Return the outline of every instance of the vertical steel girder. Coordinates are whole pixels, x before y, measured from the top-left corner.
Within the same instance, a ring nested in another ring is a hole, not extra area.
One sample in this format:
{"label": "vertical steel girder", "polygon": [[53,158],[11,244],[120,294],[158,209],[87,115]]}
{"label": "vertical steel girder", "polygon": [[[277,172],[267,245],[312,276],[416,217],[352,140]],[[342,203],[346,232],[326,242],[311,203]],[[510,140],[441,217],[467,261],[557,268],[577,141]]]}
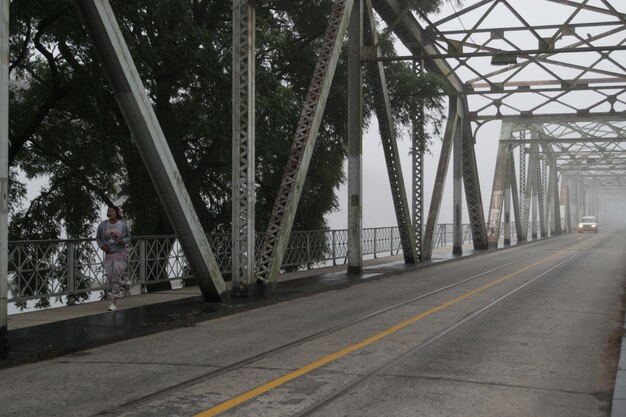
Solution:
{"label": "vertical steel girder", "polygon": [[[500,232],[500,226],[502,214],[502,209],[504,198],[504,193],[508,175],[511,146],[503,142],[499,142],[495,170],[494,174],[492,191],[488,221],[488,230],[487,239],[489,248],[497,248]],[[508,137],[507,132],[504,130],[511,127],[503,124],[501,138]],[[510,129],[508,134],[510,135]]]}
{"label": "vertical steel girder", "polygon": [[288,241],[319,129],[344,38],[347,30],[354,0],[336,0],[332,8],[321,51],[316,64],[295,134],[285,170],[274,205],[257,264],[257,282],[262,285],[268,280],[273,282],[277,279]]}
{"label": "vertical steel girder", "polygon": [[233,0],[233,17],[232,114],[232,262],[232,296],[246,296],[254,279],[255,267],[255,101],[255,5],[249,0]]}
{"label": "vertical steel girder", "polygon": [[566,233],[571,232],[570,207],[569,185],[570,181],[567,176],[562,176],[561,181],[559,203],[559,211],[564,221],[563,227]]}
{"label": "vertical steel girder", "polygon": [[545,203],[546,188],[545,175],[545,165],[544,160],[539,153],[539,148],[537,145],[536,150],[537,154],[538,152],[536,163],[536,172],[537,178],[536,185],[537,189],[538,205],[539,229],[539,236],[543,238],[547,236],[546,228]]}
{"label": "vertical steel girder", "polygon": [[484,215],[484,210],[475,151],[475,140],[472,134],[469,120],[466,117],[463,121],[463,180],[470,225],[472,231],[473,245],[475,250],[488,250],[487,232]]}
{"label": "vertical steel girder", "polygon": [[9,141],[8,111],[9,101],[9,10],[10,0],[1,0],[0,7],[0,353],[4,350],[7,333],[8,311],[8,190],[9,165],[8,161]]}
{"label": "vertical steel girder", "polygon": [[[561,220],[559,196],[558,176],[557,167],[557,162],[555,154],[553,150],[549,144],[543,144],[542,146],[543,152],[545,156],[544,161],[544,169],[543,173],[544,177],[547,182],[547,190],[545,190],[547,197],[546,215],[548,220],[550,235],[555,236],[561,234]],[[549,167],[549,174],[546,172]]]}
{"label": "vertical steel girder", "polygon": [[[549,162],[550,167],[549,176],[547,172],[547,167],[544,175],[546,175],[547,186],[546,213],[546,220],[548,231],[550,236],[555,236],[556,232],[555,227],[555,213],[554,208],[555,192],[554,183],[555,179],[553,175],[552,176],[553,170],[552,161]],[[548,161],[544,161],[546,162],[544,166],[548,166]]]}
{"label": "vertical steel girder", "polygon": [[[395,211],[405,263],[413,264],[418,261],[415,248],[415,236],[412,225],[409,206],[402,172],[400,159],[391,112],[391,107],[384,69],[382,62],[375,62],[370,61],[366,64],[368,81],[373,90],[374,101],[387,168]],[[365,16],[367,20],[364,33],[365,46],[375,47],[377,57],[381,55],[377,46],[378,42],[376,27],[370,0],[367,0],[367,12]]]}
{"label": "vertical steel girder", "polygon": [[[510,159],[511,158],[507,157],[508,162],[506,171],[505,176],[504,195],[503,193],[504,214],[503,225],[504,229],[503,238],[503,242],[504,246],[511,246],[511,170],[508,166],[510,163]],[[509,149],[509,155],[512,153]]]}
{"label": "vertical steel girder", "polygon": [[363,44],[363,19],[362,0],[355,0],[352,12],[349,29],[348,78],[348,130],[349,144],[348,167],[348,274],[361,274],[363,269],[362,248],[362,130],[363,121],[362,110],[363,102],[362,97],[363,93],[362,72],[360,57],[361,48]]}
{"label": "vertical steel girder", "polygon": [[538,199],[539,199],[538,192],[539,171],[538,164],[539,163],[538,156],[538,148],[536,144],[531,144],[530,151],[528,168],[529,172],[528,176],[529,186],[527,186],[527,193],[530,189],[530,201],[531,233],[532,239],[537,239],[538,235],[538,215],[537,211],[539,206]]}
{"label": "vertical steel girder", "polygon": [[572,222],[572,231],[575,226],[574,226],[578,220],[580,216],[579,215],[579,209],[578,196],[579,188],[577,179],[573,176],[570,180],[569,194],[570,198],[570,213],[571,217],[570,221]]}
{"label": "vertical steel girder", "polygon": [[559,183],[556,160],[552,162],[550,173],[552,181],[553,206],[554,226],[554,235],[561,235],[563,231],[562,228],[561,215],[559,193]]}
{"label": "vertical steel girder", "polygon": [[[519,193],[521,200],[520,208],[521,230],[522,232],[520,241],[527,241],[528,222],[529,200],[529,195],[527,191],[526,160],[526,146],[522,143],[519,148],[519,159],[520,163],[519,170],[520,176],[519,174],[520,193]],[[525,139],[525,131],[520,132],[520,138]]]}
{"label": "vertical steel girder", "polygon": [[515,163],[514,159],[513,150],[511,149],[509,156],[509,175],[511,191],[511,195],[515,220],[517,242],[522,242],[524,238],[522,229],[521,210],[519,198],[520,194],[518,192]]}
{"label": "vertical steel girder", "polygon": [[197,215],[146,92],[108,1],[104,0],[74,0],[75,5],[92,41],[130,131],[157,191],[170,221],[180,241],[192,269],[197,279],[203,295],[207,301],[223,301],[227,295],[224,281],[219,268],[211,250]]}
{"label": "vertical steel girder", "polygon": [[581,177],[577,179],[578,187],[578,205],[579,207],[578,216],[576,216],[575,221],[578,221],[580,217],[586,215],[586,209],[585,202],[586,204],[585,193],[584,181]]}
{"label": "vertical steel girder", "polygon": [[[422,248],[423,210],[422,202],[423,200],[423,170],[424,166],[425,136],[424,123],[425,125],[425,112],[423,99],[420,100],[417,117],[412,124],[412,170],[413,176],[412,180],[413,222],[413,227],[415,235],[415,242],[417,261],[421,263],[423,254]],[[424,68],[423,62],[421,62],[419,68],[420,74],[423,74]],[[416,65],[415,60],[414,63],[414,72]]]}
{"label": "vertical steel girder", "polygon": [[424,235],[423,248],[423,260],[430,260],[434,243],[434,235],[442,200],[444,188],[451,152],[453,139],[456,134],[456,130],[460,128],[460,119],[458,107],[462,105],[459,98],[452,96],[449,99],[449,106],[448,117],[440,155],[430,206]]}
{"label": "vertical steel girder", "polygon": [[461,120],[453,138],[453,226],[453,246],[452,251],[453,255],[462,255],[463,234],[462,217],[463,175],[463,157],[464,125],[463,120]]}

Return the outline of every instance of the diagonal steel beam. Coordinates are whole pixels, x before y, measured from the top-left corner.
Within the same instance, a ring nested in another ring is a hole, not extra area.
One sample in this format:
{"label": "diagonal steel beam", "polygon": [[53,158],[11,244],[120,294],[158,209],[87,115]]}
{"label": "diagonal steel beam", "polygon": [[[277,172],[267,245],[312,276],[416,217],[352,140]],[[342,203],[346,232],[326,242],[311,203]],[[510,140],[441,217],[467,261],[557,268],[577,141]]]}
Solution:
{"label": "diagonal steel beam", "polygon": [[204,296],[207,301],[225,301],[227,295],[224,281],[175,162],[122,34],[108,0],[74,0],[75,5],[91,39],[110,84],[142,158],[162,202],[167,215],[180,241]]}
{"label": "diagonal steel beam", "polygon": [[[405,263],[412,264],[418,261],[415,243],[415,236],[411,222],[411,216],[403,176],[391,111],[391,107],[384,69],[381,62],[368,62],[366,66],[369,83],[373,90],[374,101],[387,168],[393,202],[403,250]],[[376,24],[370,0],[366,0],[366,4],[364,40],[365,45],[376,49],[376,56],[381,55],[377,46],[378,36],[376,30]]]}
{"label": "diagonal steel beam", "polygon": [[456,134],[457,129],[461,129],[458,106],[462,106],[458,97],[449,97],[449,107],[447,123],[442,145],[430,206],[424,235],[424,239],[422,247],[423,254],[422,256],[423,260],[430,260],[434,243],[434,235],[437,222],[442,201],[444,189],[451,153],[453,140]]}
{"label": "diagonal steel beam", "polygon": [[274,205],[257,264],[257,281],[262,287],[268,280],[274,282],[278,276],[288,241],[319,129],[331,85],[349,22],[354,0],[336,0],[331,11],[329,22],[323,41],[322,49],[318,58],[293,141],[284,175]]}
{"label": "diagonal steel beam", "polygon": [[[502,215],[502,211],[507,174],[509,170],[509,159],[511,148],[509,144],[499,143],[493,181],[487,228],[488,230],[487,239],[489,248],[497,248],[500,232],[500,227]],[[505,132],[503,132],[501,137],[505,137]]]}

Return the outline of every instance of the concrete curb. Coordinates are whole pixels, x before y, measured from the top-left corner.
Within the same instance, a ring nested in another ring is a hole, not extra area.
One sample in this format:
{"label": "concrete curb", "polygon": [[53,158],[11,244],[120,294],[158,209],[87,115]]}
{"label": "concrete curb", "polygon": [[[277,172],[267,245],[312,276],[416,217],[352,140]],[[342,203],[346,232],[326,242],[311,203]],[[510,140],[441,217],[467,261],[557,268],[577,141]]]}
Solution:
{"label": "concrete curb", "polygon": [[[624,325],[624,333],[621,344],[620,355],[614,388],[612,406],[611,417],[626,417],[626,324]],[[626,317],[624,322],[626,323]]]}

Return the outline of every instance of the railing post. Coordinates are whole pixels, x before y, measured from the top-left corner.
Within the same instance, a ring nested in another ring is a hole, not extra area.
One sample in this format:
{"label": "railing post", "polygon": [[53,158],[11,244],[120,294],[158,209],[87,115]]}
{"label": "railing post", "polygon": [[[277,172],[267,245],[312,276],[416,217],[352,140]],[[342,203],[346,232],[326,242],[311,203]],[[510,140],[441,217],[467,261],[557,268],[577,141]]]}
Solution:
{"label": "railing post", "polygon": [[394,228],[391,228],[390,235],[390,255],[392,256],[394,255],[393,251],[394,241],[393,242],[394,236]]}
{"label": "railing post", "polygon": [[147,292],[147,279],[146,275],[147,271],[147,261],[146,256],[147,258],[146,241],[143,237],[139,242],[139,282],[142,294],[143,293]]}
{"label": "railing post", "polygon": [[332,229],[331,234],[332,238],[332,242],[331,246],[332,254],[333,266],[335,266],[337,265],[336,260],[336,231]]}
{"label": "railing post", "polygon": [[305,234],[306,238],[307,258],[307,269],[311,269],[312,258],[311,251],[311,242],[310,237],[312,232],[308,232]]}
{"label": "railing post", "polygon": [[377,259],[377,228],[374,228],[374,259]]}
{"label": "railing post", "polygon": [[67,281],[68,297],[67,295],[68,301],[75,295],[76,287],[76,259],[75,261],[76,244],[73,242],[68,242],[67,249],[67,268],[68,274]]}

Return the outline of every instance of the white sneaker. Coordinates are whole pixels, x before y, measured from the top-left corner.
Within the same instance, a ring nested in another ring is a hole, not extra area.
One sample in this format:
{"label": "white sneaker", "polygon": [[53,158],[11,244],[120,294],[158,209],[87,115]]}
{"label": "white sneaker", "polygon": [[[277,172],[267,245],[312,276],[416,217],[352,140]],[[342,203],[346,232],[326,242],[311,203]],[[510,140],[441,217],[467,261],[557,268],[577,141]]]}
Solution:
{"label": "white sneaker", "polygon": [[118,309],[115,303],[111,303],[109,307],[108,308],[109,311],[117,311]]}

